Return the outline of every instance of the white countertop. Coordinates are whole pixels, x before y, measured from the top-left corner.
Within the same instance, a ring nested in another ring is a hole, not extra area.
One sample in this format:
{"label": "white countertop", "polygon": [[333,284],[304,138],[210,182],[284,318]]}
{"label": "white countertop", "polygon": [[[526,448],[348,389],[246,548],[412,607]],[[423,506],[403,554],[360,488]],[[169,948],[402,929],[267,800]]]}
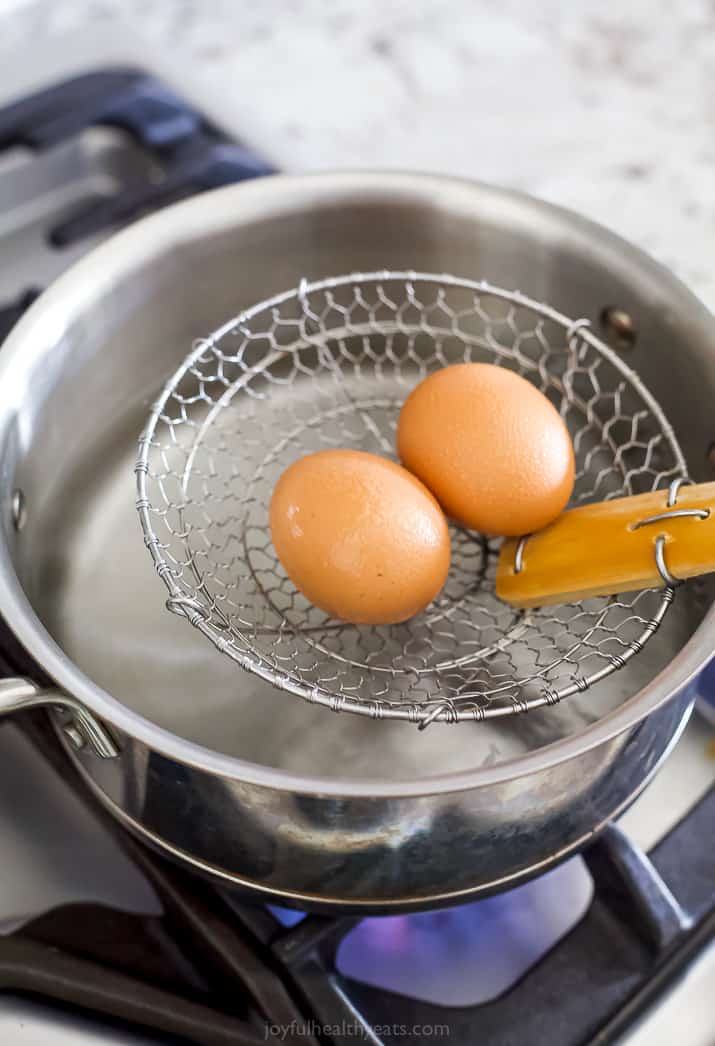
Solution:
{"label": "white countertop", "polygon": [[393,167],[454,173],[518,188],[578,210],[620,232],[675,270],[711,307],[715,307],[715,91],[715,6],[707,0],[684,0],[656,12],[652,0],[630,0],[628,4],[587,0],[543,0],[531,6],[515,0],[391,0],[264,0],[258,5],[229,0],[0,0],[0,96],[4,99],[63,74],[71,63],[78,71],[112,60],[144,62],[202,104],[218,121],[251,143],[282,168],[296,170],[342,167]]}

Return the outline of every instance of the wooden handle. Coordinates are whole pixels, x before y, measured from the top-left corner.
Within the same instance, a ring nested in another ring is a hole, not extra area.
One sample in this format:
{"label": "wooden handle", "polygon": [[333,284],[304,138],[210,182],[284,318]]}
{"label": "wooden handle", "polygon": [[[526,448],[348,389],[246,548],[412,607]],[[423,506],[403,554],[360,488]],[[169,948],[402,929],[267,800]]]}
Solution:
{"label": "wooden handle", "polygon": [[669,492],[665,490],[589,505],[567,511],[545,529],[524,539],[507,539],[502,546],[496,576],[496,594],[506,602],[521,608],[570,602],[597,595],[607,595],[666,585],[665,578],[658,566],[656,553],[661,552],[665,575],[680,580],[715,571],[715,482],[697,485],[682,485],[675,494],[675,503],[668,506]]}

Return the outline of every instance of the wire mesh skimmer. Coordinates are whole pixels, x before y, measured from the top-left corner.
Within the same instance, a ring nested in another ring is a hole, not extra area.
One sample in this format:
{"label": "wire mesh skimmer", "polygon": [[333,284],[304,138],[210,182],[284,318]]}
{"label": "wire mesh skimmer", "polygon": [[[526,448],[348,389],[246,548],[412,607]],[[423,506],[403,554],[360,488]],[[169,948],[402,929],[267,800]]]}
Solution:
{"label": "wire mesh skimmer", "polygon": [[307,602],[288,579],[272,549],[267,511],[275,482],[288,465],[305,454],[326,448],[354,448],[394,457],[397,414],[409,391],[429,372],[457,361],[487,361],[515,370],[538,386],[556,406],[571,431],[578,469],[572,504],[646,492],[686,474],[682,454],[662,411],[634,373],[579,320],[574,321],[524,295],[466,279],[412,272],[382,272],[342,276],[309,283],[251,307],[198,344],[165,386],[142,435],[137,466],[138,509],[147,545],[169,593],[167,608],[183,616],[237,664],[290,693],[337,711],[411,721],[421,725],[500,717],[554,703],[606,677],[636,653],[657,628],[673,598],[672,588],[521,612],[497,600],[493,589],[499,542],[452,526],[452,566],[444,591],[421,615],[397,626],[356,626],[333,620]]}

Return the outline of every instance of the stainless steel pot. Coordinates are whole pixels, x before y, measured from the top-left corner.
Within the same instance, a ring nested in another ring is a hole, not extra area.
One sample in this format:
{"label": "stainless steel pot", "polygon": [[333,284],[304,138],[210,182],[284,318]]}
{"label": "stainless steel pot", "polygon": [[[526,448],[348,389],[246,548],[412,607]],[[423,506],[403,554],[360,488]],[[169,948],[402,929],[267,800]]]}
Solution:
{"label": "stainless steel pot", "polygon": [[670,274],[615,236],[569,213],[515,194],[446,178],[392,174],[344,174],[273,178],[200,196],[150,217],[118,235],[69,271],[33,306],[0,352],[0,460],[3,492],[0,549],[0,610],[23,645],[57,686],[51,692],[19,679],[0,686],[0,704],[5,712],[40,703],[64,705],[66,712],[53,713],[60,738],[97,798],[130,829],[160,849],[260,897],[317,909],[396,910],[448,903],[504,887],[547,867],[585,844],[643,788],[677,737],[713,643],[712,591],[690,587],[644,653],[598,687],[555,708],[493,723],[436,726],[422,734],[405,725],[338,716],[273,691],[268,684],[242,674],[163,607],[163,591],[144,549],[133,503],[133,461],[147,407],[193,341],[242,308],[307,278],[354,270],[417,268],[485,278],[551,303],[566,314],[608,324],[674,424],[695,479],[707,477],[706,451],[715,434],[712,411],[715,376],[712,317]]}

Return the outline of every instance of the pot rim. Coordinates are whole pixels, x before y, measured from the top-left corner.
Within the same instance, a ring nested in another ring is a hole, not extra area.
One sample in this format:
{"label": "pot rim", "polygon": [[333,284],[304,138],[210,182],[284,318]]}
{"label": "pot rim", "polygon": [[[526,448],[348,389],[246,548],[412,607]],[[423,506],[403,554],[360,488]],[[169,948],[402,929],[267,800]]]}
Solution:
{"label": "pot rim", "polygon": [[[697,298],[666,269],[615,234],[567,210],[523,194],[472,181],[436,175],[374,171],[272,176],[207,192],[168,207],[137,222],[105,241],[65,272],[35,302],[9,335],[0,353],[0,386],[20,390],[0,418],[0,440],[4,438],[20,397],[27,388],[32,367],[68,325],[67,317],[88,300],[110,294],[118,274],[130,271],[140,257],[144,262],[181,247],[182,242],[227,230],[231,217],[257,218],[295,209],[301,200],[318,195],[369,199],[419,197],[438,207],[448,191],[452,207],[459,196],[466,208],[479,203],[490,214],[548,217],[555,230],[578,235],[622,261],[624,256],[678,299],[692,320],[711,327],[714,319]],[[123,733],[136,738],[155,751],[180,762],[231,779],[279,790],[328,796],[387,798],[440,794],[490,786],[558,766],[628,731],[690,683],[711,657],[707,640],[715,620],[715,605],[711,607],[698,628],[676,656],[652,681],[607,715],[576,734],[494,766],[410,779],[344,779],[306,776],[218,753],[160,727],[114,698],[77,667],[46,630],[21,587],[12,562],[5,530],[0,538],[0,606],[10,628],[39,665],[66,691]],[[162,585],[157,577],[157,599]],[[9,489],[3,499],[9,504]]]}

